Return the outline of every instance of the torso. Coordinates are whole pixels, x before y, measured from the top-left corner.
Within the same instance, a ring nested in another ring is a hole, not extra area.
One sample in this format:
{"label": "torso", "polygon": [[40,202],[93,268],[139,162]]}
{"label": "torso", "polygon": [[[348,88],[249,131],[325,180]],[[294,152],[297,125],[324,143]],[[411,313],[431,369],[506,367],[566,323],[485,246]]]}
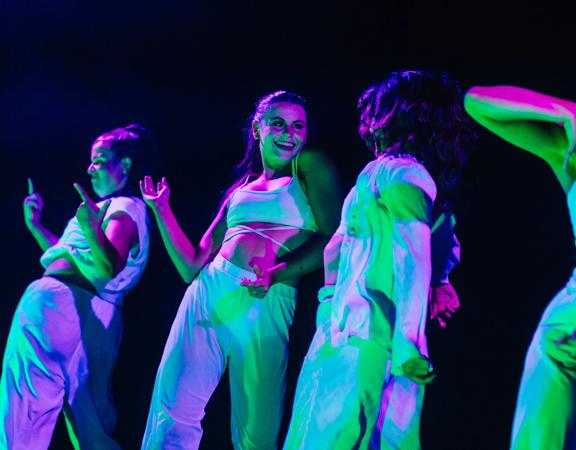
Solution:
{"label": "torso", "polygon": [[[235,235],[224,242],[219,251],[220,255],[234,264],[250,271],[252,265],[256,264],[262,268],[268,268],[277,264],[282,256],[289,251],[271,240],[250,232]],[[301,246],[316,233],[311,230],[296,228],[287,228],[275,230],[266,230],[265,234],[293,250]],[[261,177],[243,186],[242,189],[254,192],[272,193],[278,191],[291,188],[291,183],[297,183],[293,176],[285,176],[273,179],[266,179]],[[280,225],[264,222],[247,221],[238,224],[245,225],[255,229],[273,228]],[[226,231],[226,237],[230,236],[239,230],[234,224]],[[298,279],[291,279],[283,282],[293,286],[297,284]]]}

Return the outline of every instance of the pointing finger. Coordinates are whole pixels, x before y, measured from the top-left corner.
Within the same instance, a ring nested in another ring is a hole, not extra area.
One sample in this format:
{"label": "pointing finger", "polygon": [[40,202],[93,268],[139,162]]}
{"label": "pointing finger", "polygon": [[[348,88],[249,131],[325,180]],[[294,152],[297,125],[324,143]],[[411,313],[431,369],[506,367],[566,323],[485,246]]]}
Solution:
{"label": "pointing finger", "polygon": [[27,179],[28,189],[28,195],[32,195],[34,192],[34,188],[32,180],[29,176]]}
{"label": "pointing finger", "polygon": [[83,202],[87,204],[92,204],[94,203],[79,183],[74,183],[74,187],[80,196]]}

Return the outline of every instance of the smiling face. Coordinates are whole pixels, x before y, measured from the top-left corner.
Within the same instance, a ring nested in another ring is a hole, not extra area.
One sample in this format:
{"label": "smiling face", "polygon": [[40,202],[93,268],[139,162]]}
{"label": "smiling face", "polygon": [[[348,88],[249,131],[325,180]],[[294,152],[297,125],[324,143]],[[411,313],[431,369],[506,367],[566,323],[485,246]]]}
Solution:
{"label": "smiling face", "polygon": [[87,171],[91,178],[91,181],[94,192],[101,198],[107,197],[121,190],[125,187],[128,180],[128,172],[131,162],[130,158],[126,158],[118,159],[110,147],[110,144],[103,140],[97,139],[94,143],[91,150],[91,162]]}
{"label": "smiling face", "polygon": [[264,169],[278,170],[286,166],[296,155],[303,147],[306,141],[307,122],[306,121],[306,111],[301,105],[285,102],[279,102],[271,105],[270,109],[259,120],[253,124],[253,130],[255,138],[259,141],[261,155]]}

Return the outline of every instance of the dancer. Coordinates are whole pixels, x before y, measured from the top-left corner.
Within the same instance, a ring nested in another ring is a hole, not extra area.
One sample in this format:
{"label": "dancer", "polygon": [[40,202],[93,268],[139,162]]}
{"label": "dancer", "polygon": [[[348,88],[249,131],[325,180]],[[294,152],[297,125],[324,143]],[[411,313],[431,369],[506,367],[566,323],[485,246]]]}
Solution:
{"label": "dancer", "polygon": [[140,175],[137,168],[144,164],[151,148],[149,133],[136,124],[106,132],[96,139],[91,148],[91,161],[88,170],[94,192],[102,200],[96,203],[78,183],[73,184],[82,202],[60,238],[42,225],[43,200],[29,179],[29,191],[23,205],[26,226],[44,252],[40,260],[45,270],[43,277],[30,284],[18,304],[7,341],[0,383],[0,448],[12,450],[47,450],[59,414],[63,408],[71,440],[75,448],[90,449],[119,449],[112,435],[117,420],[112,402],[110,381],[120,342],[122,327],[121,309],[123,297],[138,281],[146,264],[149,244],[146,207],[143,201],[131,195],[137,192],[133,183]]}
{"label": "dancer", "polygon": [[241,181],[231,188],[213,222],[196,247],[191,244],[179,226],[169,206],[169,186],[164,178],[156,186],[148,176],[141,185],[144,198],[153,211],[169,254],[183,279],[191,284],[185,294],[169,335],[157,374],[147,426],[142,446],[145,450],[170,448],[197,449],[202,435],[201,423],[205,407],[228,364],[232,406],[232,440],[236,449],[275,449],[283,408],[286,379],[288,331],[293,318],[297,283],[300,276],[321,267],[323,248],[337,226],[341,197],[338,178],[332,165],[321,152],[305,149],[307,121],[304,99],[296,94],[278,91],[259,99],[248,132],[248,146],[241,168],[245,171]]}
{"label": "dancer", "polygon": [[[574,416],[576,369],[576,270],[564,288],[556,295],[545,310],[528,349],[518,395],[512,433],[511,448],[515,450],[550,450],[574,448],[576,444]],[[576,171],[572,154],[574,150],[576,123],[576,103],[515,86],[473,87],[465,96],[465,105],[467,112],[482,125],[507,141],[543,159],[552,169],[567,196],[567,201],[573,225],[576,224],[576,193],[574,186]]]}
{"label": "dancer", "polygon": [[[446,75],[415,71],[393,72],[390,77],[365,91],[359,99],[359,135],[376,157],[362,170],[344,203],[341,224],[324,251],[325,286],[320,289],[317,329],[299,376],[292,418],[284,449],[334,450],[378,448],[407,450],[419,448],[419,422],[425,385],[436,377],[429,362],[425,332],[426,314],[432,274],[431,235],[435,217],[439,217],[437,224],[449,238],[442,252],[443,266],[435,271],[436,282],[448,283],[447,275],[459,257],[450,211],[457,189],[461,167],[467,156],[467,145],[473,134],[463,111],[459,89]],[[436,307],[434,313],[444,320],[456,306],[449,301],[447,305]],[[453,288],[447,284],[436,297],[455,301]]]}

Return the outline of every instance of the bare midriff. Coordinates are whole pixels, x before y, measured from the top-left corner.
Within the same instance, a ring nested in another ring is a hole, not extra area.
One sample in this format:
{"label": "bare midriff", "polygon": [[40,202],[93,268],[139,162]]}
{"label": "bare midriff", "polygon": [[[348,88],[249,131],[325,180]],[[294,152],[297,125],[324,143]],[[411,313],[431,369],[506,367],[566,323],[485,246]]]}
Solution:
{"label": "bare midriff", "polygon": [[[288,252],[277,244],[268,239],[251,232],[246,232],[233,237],[222,245],[219,251],[220,255],[235,265],[247,270],[252,271],[251,266],[255,264],[264,269],[267,269],[274,266],[278,263],[280,258]],[[302,245],[312,237],[315,233],[309,230],[291,229],[284,229],[280,230],[268,230],[263,232],[277,241],[294,250]],[[246,223],[245,225],[255,229],[266,228],[271,228],[278,225],[266,223]],[[282,281],[283,283],[294,287],[298,283],[298,278]],[[239,231],[233,227],[227,231],[227,235]]]}

